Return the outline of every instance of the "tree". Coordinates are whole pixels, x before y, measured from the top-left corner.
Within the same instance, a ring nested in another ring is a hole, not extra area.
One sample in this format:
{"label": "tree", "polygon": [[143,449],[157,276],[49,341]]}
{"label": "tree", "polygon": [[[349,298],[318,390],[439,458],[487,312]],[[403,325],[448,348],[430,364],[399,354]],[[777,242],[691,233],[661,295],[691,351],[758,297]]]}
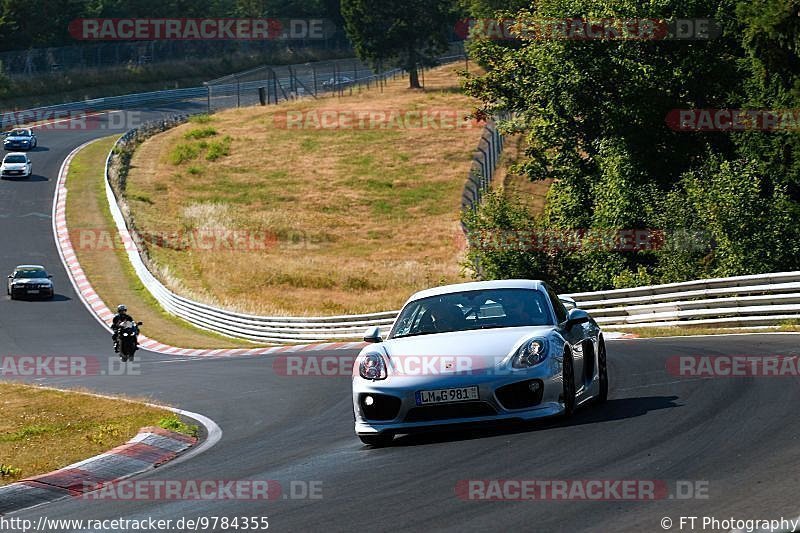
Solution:
{"label": "tree", "polygon": [[347,33],[359,58],[377,66],[394,65],[402,67],[410,73],[410,88],[420,88],[418,68],[435,65],[435,56],[445,51],[457,17],[457,12],[453,0],[341,0],[341,8]]}
{"label": "tree", "polygon": [[[554,283],[563,286],[580,282],[578,290],[605,289],[647,278],[668,282],[708,276],[723,276],[800,268],[800,228],[788,222],[800,216],[800,142],[796,131],[678,132],[668,128],[666,118],[673,109],[746,109],[791,110],[800,107],[800,8],[795,0],[665,0],[656,3],[631,0],[538,0],[533,11],[519,11],[514,18],[520,20],[713,18],[722,30],[715,38],[690,40],[652,39],[616,40],[521,37],[515,46],[504,46],[490,40],[477,41],[469,48],[487,72],[466,79],[467,92],[483,100],[482,112],[508,111],[516,117],[503,127],[525,135],[528,147],[526,161],[518,170],[533,180],[553,179],[544,216],[535,222],[549,228],[596,229],[664,229],[667,241],[659,250],[637,253],[613,251],[575,251],[557,259],[573,266]],[[543,257],[532,251],[526,261],[538,265]],[[478,258],[485,264],[493,264],[491,258]],[[555,272],[550,266],[539,270]]]}

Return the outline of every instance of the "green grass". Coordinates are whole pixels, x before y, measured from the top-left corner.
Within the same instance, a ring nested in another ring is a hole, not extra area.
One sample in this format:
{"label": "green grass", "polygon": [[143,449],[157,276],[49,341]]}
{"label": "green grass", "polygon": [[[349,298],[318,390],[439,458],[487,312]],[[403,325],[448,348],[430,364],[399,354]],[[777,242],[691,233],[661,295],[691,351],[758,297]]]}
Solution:
{"label": "green grass", "polygon": [[184,134],[184,138],[188,140],[198,139],[202,139],[210,137],[217,135],[217,130],[212,127],[204,127],[200,128],[193,129],[188,132]]}
{"label": "green grass", "polygon": [[176,145],[170,153],[170,162],[174,165],[180,165],[185,162],[196,159],[200,152],[200,145],[193,143],[182,143],[177,145]]}
{"label": "green grass", "polygon": [[158,422],[158,426],[164,429],[194,437],[197,437],[199,432],[199,427],[196,425],[189,425],[182,421],[177,415],[174,415],[163,418]]}
{"label": "green grass", "polygon": [[215,161],[221,157],[230,155],[230,150],[232,139],[230,136],[226,135],[221,141],[213,141],[208,144],[208,150],[206,154],[206,161]]}
{"label": "green grass", "polygon": [[205,124],[209,123],[213,121],[213,116],[206,114],[199,114],[197,115],[193,115],[189,117],[189,121],[193,123],[201,124]]}
{"label": "green grass", "polygon": [[683,326],[631,328],[604,328],[613,331],[622,331],[636,335],[641,338],[667,337],[682,336],[705,335],[718,335],[744,333],[775,333],[800,332],[800,326],[796,325],[781,325],[775,328],[766,329],[746,328],[719,328],[699,326]]}

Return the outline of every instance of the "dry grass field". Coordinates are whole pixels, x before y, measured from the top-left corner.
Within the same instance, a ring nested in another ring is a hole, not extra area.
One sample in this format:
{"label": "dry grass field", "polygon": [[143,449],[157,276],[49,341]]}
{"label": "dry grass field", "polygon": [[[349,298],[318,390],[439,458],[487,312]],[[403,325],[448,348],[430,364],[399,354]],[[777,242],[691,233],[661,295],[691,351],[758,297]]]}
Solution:
{"label": "dry grass field", "polygon": [[[148,250],[160,268],[159,276],[174,290],[195,299],[251,313],[275,315],[329,315],[397,309],[412,292],[432,285],[465,280],[459,265],[464,251],[459,224],[461,192],[483,126],[453,117],[468,114],[475,103],[460,92],[456,66],[445,66],[426,73],[426,90],[409,91],[406,80],[391,81],[383,92],[375,88],[340,98],[305,99],[276,106],[235,109],[195,120],[146,141],[135,153],[126,192],[140,232],[153,235]],[[402,125],[364,117],[397,111],[410,119]],[[242,239],[229,249],[221,236],[231,232]],[[422,127],[421,114],[435,117]],[[338,119],[344,127],[326,127]]]}
{"label": "dry grass field", "polygon": [[172,412],[129,401],[100,398],[75,392],[67,392],[13,383],[0,382],[0,485],[54,470],[107,451],[128,441],[143,427],[160,425],[175,430],[192,429],[180,423]]}

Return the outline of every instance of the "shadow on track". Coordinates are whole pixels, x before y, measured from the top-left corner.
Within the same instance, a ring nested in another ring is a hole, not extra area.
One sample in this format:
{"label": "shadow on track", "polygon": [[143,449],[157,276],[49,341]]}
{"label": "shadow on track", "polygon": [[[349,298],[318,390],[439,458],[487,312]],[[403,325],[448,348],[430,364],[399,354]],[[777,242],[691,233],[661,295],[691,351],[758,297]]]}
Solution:
{"label": "shadow on track", "polygon": [[28,177],[5,176],[1,179],[5,181],[24,182],[45,182],[49,181],[49,178],[39,175],[32,175]]}
{"label": "shadow on track", "polygon": [[[19,301],[29,303],[37,303],[44,304],[54,302],[58,302],[69,301],[73,299],[69,297],[61,294],[57,294],[52,298],[36,298],[32,297],[28,298],[20,297],[15,298],[13,301]],[[10,300],[10,297],[7,296],[7,299]]]}
{"label": "shadow on track", "polygon": [[456,426],[438,428],[423,432],[398,436],[388,447],[414,446],[517,434],[556,428],[621,420],[645,415],[651,411],[674,408],[681,406],[675,403],[677,396],[651,396],[608,400],[604,405],[590,405],[577,411],[573,417],[569,419],[558,417],[527,422],[487,422],[480,425],[464,428]]}

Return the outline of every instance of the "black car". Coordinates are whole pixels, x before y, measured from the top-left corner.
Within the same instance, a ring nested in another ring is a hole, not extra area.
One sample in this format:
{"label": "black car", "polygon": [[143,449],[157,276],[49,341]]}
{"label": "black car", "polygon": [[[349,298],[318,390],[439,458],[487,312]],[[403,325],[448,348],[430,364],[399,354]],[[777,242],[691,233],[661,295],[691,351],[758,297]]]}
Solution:
{"label": "black car", "polygon": [[7,133],[5,138],[3,144],[5,150],[30,150],[36,147],[38,142],[36,137],[32,130],[28,128],[17,128]]}
{"label": "black car", "polygon": [[38,265],[21,265],[16,267],[12,273],[8,277],[7,292],[11,299],[24,298],[54,298],[54,286],[51,277],[43,267]]}

